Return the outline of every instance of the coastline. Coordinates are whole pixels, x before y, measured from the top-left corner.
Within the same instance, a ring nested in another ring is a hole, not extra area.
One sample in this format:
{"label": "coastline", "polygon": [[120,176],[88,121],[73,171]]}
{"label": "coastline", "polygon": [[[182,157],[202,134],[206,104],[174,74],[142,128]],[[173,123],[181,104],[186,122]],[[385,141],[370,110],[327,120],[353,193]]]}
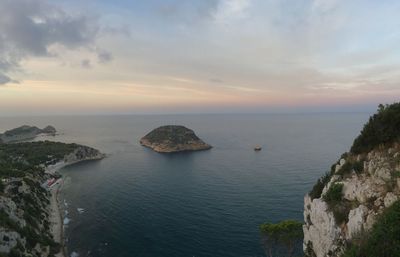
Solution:
{"label": "coastline", "polygon": [[[60,252],[54,255],[57,257],[67,257],[67,249],[65,244],[64,231],[64,227],[62,209],[59,199],[59,194],[61,191],[64,184],[64,179],[60,178],[50,190],[51,195],[49,201],[50,199],[50,230],[55,242],[60,243]],[[63,168],[74,164],[86,161],[91,161],[100,160],[106,157],[106,155],[102,154],[98,156],[80,160],[71,161],[69,162],[61,161],[53,165],[46,167],[45,173],[53,175],[58,171]]]}
{"label": "coastline", "polygon": [[59,193],[62,188],[63,184],[63,179],[60,179],[55,186],[51,189],[50,208],[51,212],[50,213],[50,221],[51,227],[50,229],[53,236],[55,242],[59,243],[61,247],[60,252],[55,255],[57,257],[67,257],[64,237],[63,218],[61,210],[61,208],[59,200]]}

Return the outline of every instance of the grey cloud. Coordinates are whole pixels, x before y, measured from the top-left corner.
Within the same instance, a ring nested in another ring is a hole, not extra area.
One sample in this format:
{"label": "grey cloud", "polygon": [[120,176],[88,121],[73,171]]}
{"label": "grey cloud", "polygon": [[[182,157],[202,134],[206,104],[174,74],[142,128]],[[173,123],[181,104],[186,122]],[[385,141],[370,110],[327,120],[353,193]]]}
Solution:
{"label": "grey cloud", "polygon": [[84,68],[91,68],[91,64],[90,60],[86,59],[85,59],[81,61],[81,66]]}
{"label": "grey cloud", "polygon": [[1,81],[5,83],[13,81],[7,75],[10,71],[14,71],[18,68],[21,61],[30,57],[39,56],[48,56],[57,55],[57,53],[50,53],[49,48],[54,45],[60,45],[68,49],[75,49],[85,47],[88,49],[95,49],[95,41],[98,34],[99,28],[95,19],[89,16],[82,15],[78,16],[70,15],[63,10],[47,1],[41,0],[2,0],[0,3],[0,71],[2,75]]}
{"label": "grey cloud", "polygon": [[101,63],[106,63],[112,61],[113,57],[111,53],[107,51],[103,50],[98,50],[97,52],[97,56],[100,64]]}
{"label": "grey cloud", "polygon": [[224,81],[222,79],[216,78],[210,78],[209,81],[215,83],[223,83]]}
{"label": "grey cloud", "polygon": [[211,17],[218,7],[218,5],[221,0],[210,0],[194,1],[179,0],[169,3],[165,3],[158,7],[158,13],[163,17],[167,19],[174,20],[178,22],[191,23]]}
{"label": "grey cloud", "polygon": [[11,77],[10,79],[7,75],[0,73],[0,85],[3,85],[8,83],[11,82]]}

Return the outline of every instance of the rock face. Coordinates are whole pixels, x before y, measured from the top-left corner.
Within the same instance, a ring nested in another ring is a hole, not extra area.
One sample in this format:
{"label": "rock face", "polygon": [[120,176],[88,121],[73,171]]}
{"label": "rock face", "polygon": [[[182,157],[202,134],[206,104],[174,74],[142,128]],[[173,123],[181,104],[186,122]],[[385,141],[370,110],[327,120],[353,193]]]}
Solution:
{"label": "rock face", "polygon": [[79,145],[73,152],[69,154],[64,156],[64,158],[63,162],[67,165],[83,161],[96,160],[104,159],[105,155],[96,149],[89,147]]}
{"label": "rock face", "polygon": [[25,140],[32,139],[41,134],[54,135],[56,134],[56,130],[53,126],[48,126],[43,129],[33,126],[29,126],[26,125],[6,131],[4,134],[0,134],[0,143],[5,143],[21,141]]}
{"label": "rock face", "polygon": [[150,148],[157,152],[163,153],[167,153],[189,151],[194,151],[207,150],[213,148],[207,144],[195,135],[194,131],[187,128],[183,126],[177,126],[169,125],[167,126],[163,126],[155,129],[149,133],[140,140],[140,144]]}
{"label": "rock face", "polygon": [[[105,156],[94,148],[75,144],[68,144],[46,141],[48,142],[28,142],[13,144],[4,144],[0,145],[0,164],[7,162],[8,166],[0,166],[5,169],[0,171],[0,256],[52,256],[60,250],[54,246],[56,238],[53,238],[51,227],[51,215],[53,215],[49,200],[51,196],[49,192],[43,187],[43,183],[54,177],[53,173],[60,168],[77,162],[89,160],[100,159]],[[12,173],[6,171],[8,168],[12,170]]]}
{"label": "rock face", "polygon": [[[324,257],[329,256],[339,256],[344,251],[346,243],[351,241],[364,232],[368,232],[376,221],[376,217],[382,213],[384,209],[392,205],[400,197],[400,145],[395,143],[392,147],[384,149],[376,149],[364,154],[352,155],[347,156],[339,160],[337,164],[332,168],[334,171],[329,181],[323,189],[321,197],[313,199],[307,194],[304,199],[304,215],[305,225],[303,226],[304,236],[304,249],[307,253],[311,252],[310,256]],[[323,196],[328,190],[333,183],[339,183],[343,185],[342,194],[342,202],[345,207],[342,211],[346,218],[339,225],[335,218],[333,211],[329,209],[328,204],[323,200]],[[354,167],[354,163],[359,163],[360,170],[349,168],[348,172],[343,173],[343,167]]]}

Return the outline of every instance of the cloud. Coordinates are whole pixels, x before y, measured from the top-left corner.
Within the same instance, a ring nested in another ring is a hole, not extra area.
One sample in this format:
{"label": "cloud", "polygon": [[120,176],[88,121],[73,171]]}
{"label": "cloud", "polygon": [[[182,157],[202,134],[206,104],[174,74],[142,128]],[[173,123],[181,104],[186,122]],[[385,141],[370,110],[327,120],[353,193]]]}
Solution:
{"label": "cloud", "polygon": [[178,0],[174,1],[162,1],[158,7],[157,10],[161,17],[165,18],[171,21],[175,21],[182,25],[192,25],[198,22],[210,21],[221,24],[227,24],[245,17],[247,16],[247,12],[253,0],[207,0],[197,1]]}
{"label": "cloud", "polygon": [[215,83],[224,83],[224,81],[222,79],[218,78],[210,78],[209,81]]}
{"label": "cloud", "polygon": [[246,16],[246,12],[250,5],[251,1],[249,0],[220,0],[218,6],[218,7],[213,15],[216,22],[221,23],[227,23],[233,20],[242,18]]}
{"label": "cloud", "polygon": [[91,63],[89,59],[84,59],[81,61],[81,65],[83,68],[87,68],[87,69],[91,68]]}
{"label": "cloud", "polygon": [[85,15],[71,15],[59,7],[43,0],[1,0],[0,6],[0,83],[4,84],[12,81],[8,74],[15,71],[19,68],[21,61],[33,57],[53,57],[61,54],[53,50],[58,48],[52,46],[61,46],[65,49],[70,50],[74,50],[82,48],[95,49],[95,42],[99,30],[99,26],[95,18]]}
{"label": "cloud", "polygon": [[97,53],[97,55],[99,63],[106,63],[112,61],[113,57],[111,53],[111,52],[104,50],[98,50]]}
{"label": "cloud", "polygon": [[0,85],[1,85],[11,82],[11,79],[7,76],[1,73],[0,74]]}
{"label": "cloud", "polygon": [[323,12],[325,13],[331,11],[335,8],[336,8],[339,3],[339,1],[337,0],[313,0],[312,3],[312,10],[314,11]]}
{"label": "cloud", "polygon": [[156,13],[165,20],[183,25],[192,25],[209,19],[213,14],[217,8],[221,0],[204,0],[198,1],[178,0],[173,1],[160,1],[156,8]]}

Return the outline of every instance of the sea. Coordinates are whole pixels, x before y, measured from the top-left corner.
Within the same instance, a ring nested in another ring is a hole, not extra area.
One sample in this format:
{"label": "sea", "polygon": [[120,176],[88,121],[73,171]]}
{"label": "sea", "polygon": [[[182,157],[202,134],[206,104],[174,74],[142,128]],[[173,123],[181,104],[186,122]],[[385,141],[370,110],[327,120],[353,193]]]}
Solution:
{"label": "sea", "polygon": [[[367,120],[370,113],[319,113],[315,114],[232,114],[81,116],[7,117],[0,118],[0,132],[25,124],[42,127],[49,125],[55,126],[59,133],[54,137],[40,137],[34,140],[50,140],[83,144],[96,148],[108,155],[104,160],[84,162],[64,168],[60,171],[65,181],[61,199],[66,219],[65,235],[69,256],[122,257],[256,257],[265,256],[260,240],[259,225],[265,222],[276,222],[286,219],[303,220],[303,198],[320,176],[324,174],[343,152],[347,151]],[[160,154],[139,145],[140,138],[160,125],[183,125],[194,130],[197,135],[214,147],[208,151],[172,154]],[[262,151],[253,151],[256,145],[262,146]]]}

